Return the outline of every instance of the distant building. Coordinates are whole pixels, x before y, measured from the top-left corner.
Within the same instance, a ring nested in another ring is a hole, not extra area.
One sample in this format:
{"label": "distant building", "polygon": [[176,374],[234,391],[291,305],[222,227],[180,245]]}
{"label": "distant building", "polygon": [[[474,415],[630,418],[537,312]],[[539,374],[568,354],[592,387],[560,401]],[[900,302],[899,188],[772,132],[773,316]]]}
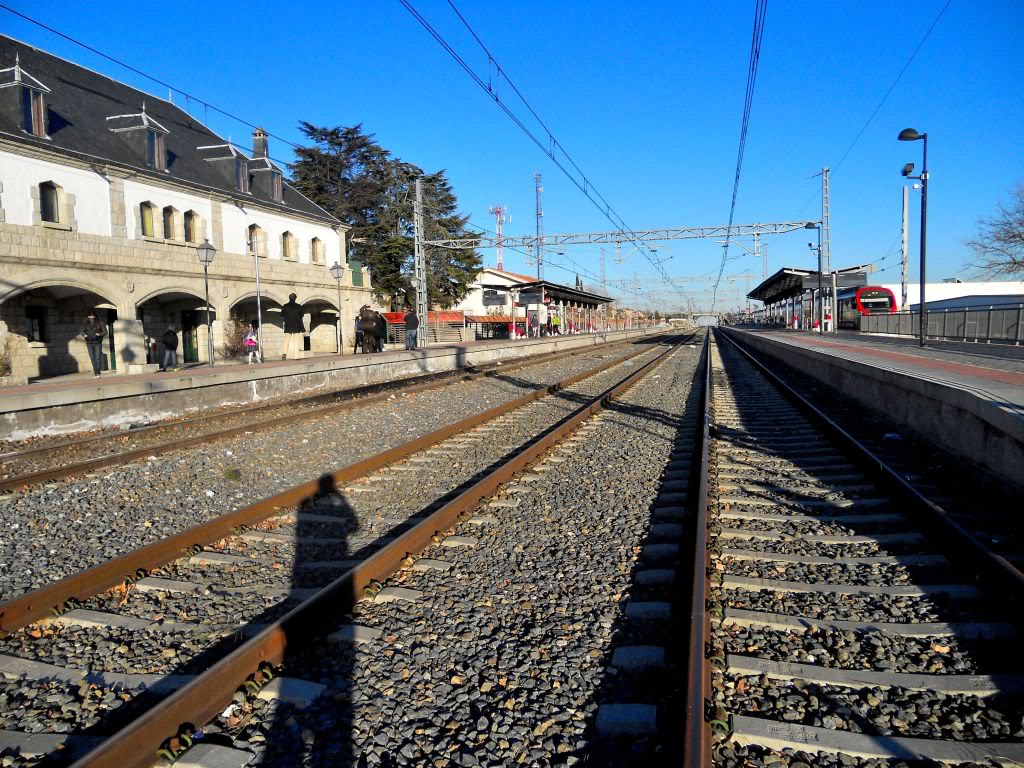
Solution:
{"label": "distant building", "polygon": [[504,335],[513,322],[528,333],[535,328],[547,328],[549,318],[561,332],[581,332],[602,327],[603,316],[599,310],[613,301],[609,298],[579,287],[571,287],[521,274],[486,267],[479,273],[468,294],[455,308],[466,312],[467,322],[477,326],[477,335],[487,337]]}
{"label": "distant building", "polygon": [[[1024,281],[992,281],[948,282],[944,281],[940,283],[928,283],[926,287],[926,301],[929,309],[947,309],[1006,303],[1019,303],[1024,295]],[[914,310],[918,309],[920,294],[920,283],[908,283],[908,308]],[[901,283],[881,284],[892,291],[899,303],[901,296]]]}
{"label": "distant building", "polygon": [[335,352],[338,314],[347,343],[355,310],[369,299],[369,278],[353,264],[343,277],[341,306],[329,266],[345,262],[346,226],[292,188],[270,156],[266,132],[254,131],[252,157],[213,132],[180,107],[8,37],[0,36],[0,351],[7,350],[17,377],[35,377],[89,370],[88,353],[79,333],[87,311],[95,307],[112,332],[107,348],[107,366],[120,372],[147,360],[170,324],[179,332],[184,362],[207,360],[203,270],[195,249],[207,239],[218,249],[208,276],[215,347],[220,350],[228,318],[256,320],[255,259],[260,262],[265,351],[271,359],[283,346],[279,309],[294,291],[306,311],[307,347],[312,353]]}

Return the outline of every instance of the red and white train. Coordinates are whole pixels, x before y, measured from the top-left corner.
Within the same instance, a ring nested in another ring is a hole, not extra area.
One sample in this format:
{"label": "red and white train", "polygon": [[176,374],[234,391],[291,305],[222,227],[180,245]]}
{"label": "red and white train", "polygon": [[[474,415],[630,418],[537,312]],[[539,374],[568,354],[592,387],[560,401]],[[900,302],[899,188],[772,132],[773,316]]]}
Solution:
{"label": "red and white train", "polygon": [[882,286],[860,286],[853,288],[841,289],[837,291],[836,298],[838,313],[838,327],[859,328],[859,317],[866,315],[895,313],[897,309],[896,297],[891,290]]}

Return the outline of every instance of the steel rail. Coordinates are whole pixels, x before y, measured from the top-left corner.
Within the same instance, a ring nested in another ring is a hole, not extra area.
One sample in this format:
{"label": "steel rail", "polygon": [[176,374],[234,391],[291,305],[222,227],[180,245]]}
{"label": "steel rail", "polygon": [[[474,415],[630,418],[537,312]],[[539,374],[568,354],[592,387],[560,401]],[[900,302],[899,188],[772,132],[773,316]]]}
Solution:
{"label": "steel rail", "polygon": [[[384,401],[397,391],[407,394],[413,394],[438,389],[527,367],[584,353],[594,348],[588,348],[583,351],[572,350],[552,356],[538,355],[510,364],[469,373],[459,372],[453,377],[448,373],[442,379],[405,387],[390,387],[376,394],[360,398],[359,392],[387,387],[391,382],[329,393],[323,393],[289,402],[285,401],[262,404],[249,409],[246,414],[324,399],[346,397],[343,402],[183,438],[148,447],[140,447],[83,461],[28,473],[0,480],[0,491],[18,490],[33,485],[85,473],[152,455],[159,455],[205,443],[211,440],[226,439],[243,433],[268,429],[311,418],[334,414]],[[10,460],[37,453],[54,452],[67,448],[102,441],[111,441],[125,437],[127,433],[110,433],[0,456],[0,460]],[[222,412],[143,427],[128,434],[135,435],[152,430],[169,429],[221,419],[238,412]],[[614,346],[628,342],[612,342]]]}
{"label": "steel rail", "polygon": [[952,561],[960,561],[969,575],[985,576],[1006,597],[1019,601],[1024,600],[1024,573],[1010,561],[992,550],[976,535],[954,519],[946,510],[928,498],[898,471],[792,387],[729,334],[722,332],[722,336],[740,352],[801,410],[811,415],[828,434],[837,438],[847,449],[851,457],[862,466],[874,470],[881,482],[909,503],[908,509],[921,521],[928,525],[939,524],[938,533],[945,538]]}
{"label": "steel rail", "polygon": [[[320,491],[324,477],[300,485],[155,542],[139,549],[0,603],[0,635],[14,631],[47,616],[70,600],[83,600],[126,582],[141,571],[147,571],[181,557],[183,552],[210,544],[231,534],[235,529],[267,519],[283,508],[297,505]],[[605,362],[596,367],[467,418],[373,456],[346,466],[328,475],[336,485],[348,482],[421,451],[435,444],[629,360],[650,350],[648,346],[624,357]]]}
{"label": "steel rail", "polygon": [[281,665],[286,651],[323,633],[325,621],[335,621],[353,607],[367,585],[384,580],[400,569],[410,554],[417,554],[431,544],[435,535],[450,528],[463,516],[478,507],[481,502],[551,449],[595,413],[603,409],[666,359],[679,345],[671,343],[659,355],[548,429],[470,487],[390,543],[351,569],[219,661],[190,682],[96,747],[73,764],[71,768],[149,768],[157,759],[157,751],[166,740],[176,735],[184,724],[205,724],[225,708],[241,685],[264,664]]}
{"label": "steel rail", "polygon": [[710,406],[711,402],[712,377],[710,333],[706,332],[703,347],[704,366],[704,390],[701,402],[701,433],[699,481],[693,518],[693,553],[688,654],[687,669],[690,675],[687,690],[683,736],[683,768],[711,768],[711,734],[706,715],[711,704],[711,676],[705,648],[710,636],[709,600],[710,596],[709,569],[710,565],[708,529],[710,524],[708,491],[711,420]]}

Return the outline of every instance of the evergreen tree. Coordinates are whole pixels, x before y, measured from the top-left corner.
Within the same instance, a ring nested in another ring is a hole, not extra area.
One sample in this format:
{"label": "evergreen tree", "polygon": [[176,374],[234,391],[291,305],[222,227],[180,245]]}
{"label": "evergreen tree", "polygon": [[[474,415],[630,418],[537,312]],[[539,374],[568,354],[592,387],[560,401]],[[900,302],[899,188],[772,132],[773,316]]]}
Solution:
{"label": "evergreen tree", "polygon": [[[313,144],[296,150],[297,160],[291,166],[294,187],[350,227],[349,238],[363,238],[367,242],[352,244],[351,255],[371,270],[375,295],[383,304],[391,304],[400,289],[405,291],[405,303],[413,304],[413,207],[415,179],[422,176],[426,236],[429,240],[471,236],[465,229],[468,217],[458,214],[456,196],[443,170],[426,176],[419,167],[395,158],[358,125],[347,128],[322,128],[303,121],[299,128]],[[427,253],[428,299],[430,304],[448,308],[465,296],[481,266],[481,259],[474,249],[456,250],[430,248]]]}

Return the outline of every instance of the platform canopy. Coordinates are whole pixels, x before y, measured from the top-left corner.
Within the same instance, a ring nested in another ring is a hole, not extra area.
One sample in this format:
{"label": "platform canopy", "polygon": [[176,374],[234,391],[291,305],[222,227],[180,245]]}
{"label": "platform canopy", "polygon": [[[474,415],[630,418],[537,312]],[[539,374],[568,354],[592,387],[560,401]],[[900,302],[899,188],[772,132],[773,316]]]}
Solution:
{"label": "platform canopy", "polygon": [[[785,267],[769,277],[747,294],[747,298],[761,301],[766,304],[772,304],[799,296],[807,290],[805,280],[817,275],[817,270],[811,270],[789,267]],[[850,277],[859,274],[866,275],[871,269],[871,265],[860,265],[853,267],[837,270],[835,275]],[[831,286],[831,275],[823,272],[822,279],[825,288]],[[841,279],[838,281],[844,288],[848,281]]]}

